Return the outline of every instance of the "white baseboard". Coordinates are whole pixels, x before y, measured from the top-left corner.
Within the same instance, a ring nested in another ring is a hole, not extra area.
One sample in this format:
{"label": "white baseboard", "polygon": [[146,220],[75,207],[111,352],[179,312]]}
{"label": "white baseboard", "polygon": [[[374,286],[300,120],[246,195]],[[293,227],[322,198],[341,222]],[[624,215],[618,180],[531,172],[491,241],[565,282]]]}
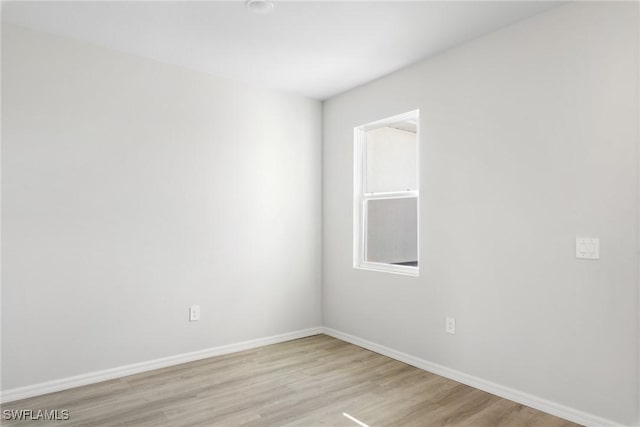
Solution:
{"label": "white baseboard", "polygon": [[323,332],[327,335],[372,351],[432,373],[436,374],[504,398],[587,427],[627,427],[609,420],[565,406],[542,398],[507,387],[430,362],[363,339],[340,331],[325,327]]}
{"label": "white baseboard", "polygon": [[527,406],[588,427],[629,427],[563,405],[448,368],[337,330],[324,327],[317,327],[307,329],[186,353],[79,375],[23,387],[2,391],[0,401],[4,403],[113,379],[198,360],[260,347],[324,333],[325,334],[419,368]]}
{"label": "white baseboard", "polygon": [[324,328],[317,327],[236,343],[152,360],[69,377],[32,385],[2,391],[0,401],[4,403],[86,385],[162,368],[212,357],[255,348],[324,333]]}

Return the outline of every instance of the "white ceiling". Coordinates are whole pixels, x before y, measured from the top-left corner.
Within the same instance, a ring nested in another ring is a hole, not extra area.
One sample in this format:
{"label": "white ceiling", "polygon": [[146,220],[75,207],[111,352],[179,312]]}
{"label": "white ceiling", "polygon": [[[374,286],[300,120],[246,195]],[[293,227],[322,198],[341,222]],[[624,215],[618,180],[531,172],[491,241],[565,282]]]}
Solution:
{"label": "white ceiling", "polygon": [[456,45],[556,6],[560,2],[528,1],[401,1],[390,2],[370,1],[275,1],[275,10],[269,15],[256,15],[245,9],[243,0],[228,1],[167,1],[55,2],[2,2],[2,20],[43,31],[72,37],[110,48],[210,73],[215,75],[296,93],[318,99],[324,99],[382,76]]}

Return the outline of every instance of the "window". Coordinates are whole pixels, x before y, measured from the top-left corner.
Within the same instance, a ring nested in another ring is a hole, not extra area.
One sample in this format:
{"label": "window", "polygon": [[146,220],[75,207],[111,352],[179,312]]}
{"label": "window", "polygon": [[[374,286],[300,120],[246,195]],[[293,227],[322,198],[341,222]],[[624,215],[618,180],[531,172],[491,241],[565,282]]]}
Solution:
{"label": "window", "polygon": [[354,128],[354,267],[366,269],[399,273],[417,275],[419,254],[418,241],[419,182],[418,167],[418,133],[419,113],[417,110]]}

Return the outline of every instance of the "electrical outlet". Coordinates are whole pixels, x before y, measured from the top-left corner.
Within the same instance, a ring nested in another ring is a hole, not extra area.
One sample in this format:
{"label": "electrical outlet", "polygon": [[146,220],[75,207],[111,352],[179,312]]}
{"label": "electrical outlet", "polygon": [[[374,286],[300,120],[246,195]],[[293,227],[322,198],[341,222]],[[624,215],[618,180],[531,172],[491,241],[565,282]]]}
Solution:
{"label": "electrical outlet", "polygon": [[189,307],[189,321],[192,322],[200,320],[200,306],[198,305],[193,305]]}
{"label": "electrical outlet", "polygon": [[456,323],[455,318],[451,317],[446,317],[445,326],[445,331],[450,334],[455,334]]}

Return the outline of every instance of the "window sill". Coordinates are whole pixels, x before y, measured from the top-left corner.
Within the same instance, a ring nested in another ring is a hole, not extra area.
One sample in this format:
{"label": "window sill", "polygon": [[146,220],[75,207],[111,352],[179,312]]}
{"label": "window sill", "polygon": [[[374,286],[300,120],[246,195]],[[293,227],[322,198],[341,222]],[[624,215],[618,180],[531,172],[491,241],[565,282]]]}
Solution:
{"label": "window sill", "polygon": [[376,271],[395,274],[406,275],[415,277],[419,276],[419,267],[389,264],[367,262],[365,263],[357,264],[353,266],[356,269],[363,270]]}

